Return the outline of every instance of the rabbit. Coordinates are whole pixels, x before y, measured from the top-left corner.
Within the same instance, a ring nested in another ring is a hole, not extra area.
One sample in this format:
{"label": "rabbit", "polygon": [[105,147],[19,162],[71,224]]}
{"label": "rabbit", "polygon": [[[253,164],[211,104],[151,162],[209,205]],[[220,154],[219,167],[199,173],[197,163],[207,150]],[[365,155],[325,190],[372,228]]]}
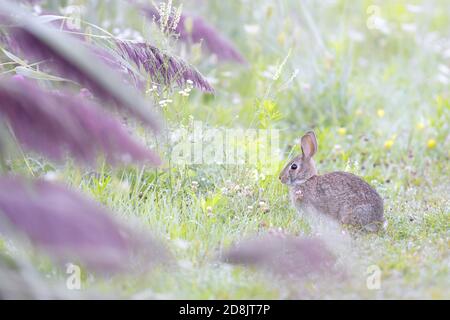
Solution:
{"label": "rabbit", "polygon": [[307,215],[320,215],[330,217],[341,224],[359,227],[370,232],[377,232],[381,227],[386,228],[386,221],[383,214],[383,201],[379,194],[367,183],[356,175],[346,172],[334,172],[318,175],[313,158],[318,149],[317,140],[314,131],[308,131],[301,139],[301,147],[302,153],[289,162],[280,174],[279,178],[282,183],[288,186],[291,200],[298,211]]}

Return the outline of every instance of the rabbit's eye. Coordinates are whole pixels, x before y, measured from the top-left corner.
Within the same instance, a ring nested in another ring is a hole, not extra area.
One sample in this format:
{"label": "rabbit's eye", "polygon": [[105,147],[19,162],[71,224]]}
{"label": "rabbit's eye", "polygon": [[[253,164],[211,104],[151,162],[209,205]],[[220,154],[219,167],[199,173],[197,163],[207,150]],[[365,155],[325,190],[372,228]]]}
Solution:
{"label": "rabbit's eye", "polygon": [[298,168],[297,163],[296,165],[295,163],[291,165],[291,169],[294,170],[296,170]]}

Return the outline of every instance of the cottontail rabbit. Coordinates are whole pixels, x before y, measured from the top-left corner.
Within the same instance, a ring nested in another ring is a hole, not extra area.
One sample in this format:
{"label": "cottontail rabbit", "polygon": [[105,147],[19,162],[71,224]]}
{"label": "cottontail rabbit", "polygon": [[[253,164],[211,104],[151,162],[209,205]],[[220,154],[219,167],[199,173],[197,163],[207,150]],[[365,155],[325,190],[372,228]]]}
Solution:
{"label": "cottontail rabbit", "polygon": [[314,162],[312,158],[318,149],[315,133],[309,130],[301,139],[302,154],[290,161],[282,171],[279,177],[282,183],[288,185],[292,202],[298,210],[309,215],[323,215],[334,218],[341,223],[361,227],[368,231],[374,232],[385,226],[383,214],[383,200],[375,190],[367,183],[357,176],[346,172],[335,172],[318,175]]}

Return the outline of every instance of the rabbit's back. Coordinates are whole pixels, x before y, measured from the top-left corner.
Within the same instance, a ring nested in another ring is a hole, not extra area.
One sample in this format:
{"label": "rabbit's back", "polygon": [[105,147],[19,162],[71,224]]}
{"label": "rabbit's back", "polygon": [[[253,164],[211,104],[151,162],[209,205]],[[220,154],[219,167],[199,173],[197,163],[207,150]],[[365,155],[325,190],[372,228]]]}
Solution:
{"label": "rabbit's back", "polygon": [[313,177],[303,184],[299,186],[302,194],[302,199],[300,207],[306,210],[311,208],[334,218],[345,224],[358,225],[367,225],[373,222],[383,222],[383,201],[377,192],[367,183],[356,175],[345,172],[333,172],[322,175]]}

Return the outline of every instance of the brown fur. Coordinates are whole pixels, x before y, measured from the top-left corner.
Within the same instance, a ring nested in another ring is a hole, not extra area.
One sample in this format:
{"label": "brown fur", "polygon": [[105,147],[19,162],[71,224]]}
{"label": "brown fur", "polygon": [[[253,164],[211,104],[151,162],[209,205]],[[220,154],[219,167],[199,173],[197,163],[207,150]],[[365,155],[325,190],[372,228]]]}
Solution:
{"label": "brown fur", "polygon": [[[322,175],[318,175],[314,162],[312,158],[317,151],[317,141],[313,132],[308,132],[301,139],[302,154],[293,159],[283,170],[280,175],[281,182],[288,185],[291,198],[293,203],[299,211],[310,214],[323,214],[345,224],[362,227],[369,231],[377,231],[382,226],[384,221],[383,212],[383,201],[377,192],[367,183],[357,176],[346,172],[333,172]],[[297,166],[293,168],[293,164]]]}

